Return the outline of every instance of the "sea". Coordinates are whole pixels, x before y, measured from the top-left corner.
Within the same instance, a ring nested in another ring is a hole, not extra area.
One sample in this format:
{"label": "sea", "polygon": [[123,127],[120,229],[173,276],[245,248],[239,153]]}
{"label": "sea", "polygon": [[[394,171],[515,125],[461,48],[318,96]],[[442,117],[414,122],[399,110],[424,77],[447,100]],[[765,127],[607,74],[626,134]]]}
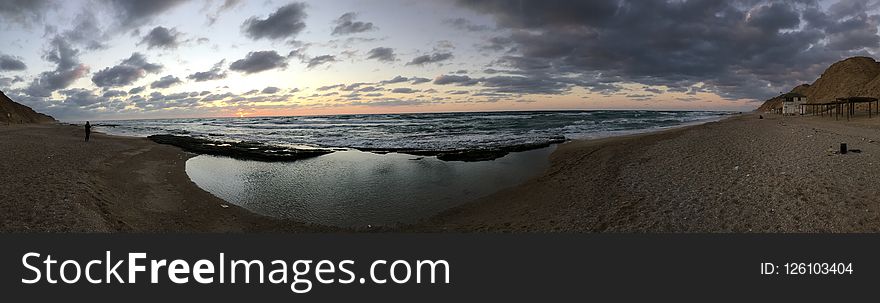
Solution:
{"label": "sea", "polygon": [[586,139],[644,132],[715,120],[731,114],[730,112],[705,111],[523,111],[511,112],[421,113],[270,117],[168,119],[103,121],[96,124],[96,129],[111,134],[133,136],[146,136],[156,134],[170,134],[209,138],[214,140],[253,141],[274,145],[322,148],[381,149],[411,149],[437,151],[460,150],[526,145],[541,145],[548,142],[555,142],[561,137],[568,139]]}
{"label": "sea", "polygon": [[525,111],[517,112],[428,113],[273,117],[165,119],[102,121],[95,123],[95,130],[115,135],[142,136],[157,134],[174,134],[224,141],[255,141],[267,144],[300,148],[332,148],[338,151],[322,156],[290,162],[261,162],[206,155],[191,157],[186,164],[186,173],[195,184],[225,201],[263,215],[322,225],[361,228],[415,223],[437,213],[522,183],[539,175],[550,166],[549,156],[556,148],[555,144],[536,149],[510,153],[494,160],[473,162],[442,161],[434,157],[403,154],[366,152],[360,150],[403,149],[446,151],[529,145],[538,146],[563,139],[588,139],[648,132],[719,120],[734,113],[711,111]]}

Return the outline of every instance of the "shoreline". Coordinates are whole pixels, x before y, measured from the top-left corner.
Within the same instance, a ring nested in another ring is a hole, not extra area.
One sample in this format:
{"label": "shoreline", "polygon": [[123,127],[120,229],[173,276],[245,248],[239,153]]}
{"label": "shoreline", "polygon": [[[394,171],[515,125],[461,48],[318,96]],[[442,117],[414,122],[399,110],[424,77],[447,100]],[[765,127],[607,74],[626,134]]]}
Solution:
{"label": "shoreline", "polygon": [[337,229],[279,220],[258,215],[222,200],[196,186],[185,173],[185,161],[194,155],[171,146],[154,143],[146,139],[93,133],[90,142],[83,142],[83,131],[78,127],[57,124],[0,126],[0,157],[6,161],[0,161],[0,192],[9,193],[0,206],[0,231],[7,232],[253,232],[265,231],[312,232],[332,231]]}
{"label": "shoreline", "polygon": [[[878,174],[869,168],[880,164],[880,119],[865,119],[842,123],[816,117],[785,118],[771,115],[760,121],[755,113],[743,113],[715,121],[644,133],[565,142],[550,156],[551,166],[546,172],[517,185],[442,212],[409,225],[348,229],[306,224],[263,216],[226,202],[197,187],[184,172],[185,161],[195,155],[143,138],[93,134],[93,141],[83,146],[80,128],[62,125],[31,125],[0,128],[0,140],[11,147],[0,153],[5,159],[2,191],[14,193],[12,200],[0,204],[4,218],[0,230],[8,232],[46,231],[51,232],[456,232],[880,232],[880,203],[873,202],[880,192],[866,185]],[[859,154],[831,155],[826,152],[840,138],[853,139],[849,147],[862,149]],[[30,160],[38,164],[26,169],[15,169]],[[849,176],[837,179],[835,171],[846,171]]]}
{"label": "shoreline", "polygon": [[[880,191],[868,185],[878,176],[876,169],[880,162],[880,119],[861,119],[848,124],[815,117],[788,118],[769,116],[759,120],[758,113],[750,113],[717,122],[664,132],[577,142],[561,146],[552,157],[552,167],[547,173],[522,185],[447,211],[412,227],[418,230],[430,232],[464,231],[514,232],[880,232]],[[849,142],[850,148],[860,149],[860,153],[838,155],[831,152],[840,141]]]}

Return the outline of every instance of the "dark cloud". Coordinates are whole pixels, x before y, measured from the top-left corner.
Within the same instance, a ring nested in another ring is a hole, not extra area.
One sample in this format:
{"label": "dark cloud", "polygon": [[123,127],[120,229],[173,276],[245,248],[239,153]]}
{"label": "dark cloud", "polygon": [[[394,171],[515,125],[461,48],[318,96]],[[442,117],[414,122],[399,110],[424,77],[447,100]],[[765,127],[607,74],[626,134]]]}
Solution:
{"label": "dark cloud", "polygon": [[398,75],[393,78],[388,80],[384,80],[379,83],[383,84],[390,84],[406,82],[410,80],[409,78],[401,76]]}
{"label": "dark cloud", "polygon": [[46,0],[8,0],[4,1],[0,1],[0,22],[11,24],[28,24],[42,19],[46,10],[54,4],[52,1]]}
{"label": "dark cloud", "polygon": [[174,49],[178,47],[181,42],[178,39],[181,34],[174,28],[169,29],[162,26],[158,26],[154,28],[146,35],[142,39],[138,44],[146,44],[149,49],[155,48]]}
{"label": "dark cloud", "polygon": [[[484,79],[484,85],[498,85],[490,89],[515,92],[566,93],[571,86],[581,86],[593,91],[608,92],[619,89],[619,83],[638,83],[651,86],[664,85],[673,88],[689,88],[700,84],[704,90],[732,99],[742,98],[763,99],[804,82],[811,82],[830,64],[843,58],[873,50],[880,46],[877,30],[880,16],[870,13],[865,1],[840,1],[826,10],[817,1],[772,1],[748,0],[726,1],[641,1],[619,0],[575,1],[550,0],[546,1],[518,1],[514,4],[499,0],[459,0],[459,5],[493,17],[497,26],[510,34],[493,38],[484,48],[508,51],[494,64],[507,70],[506,78]],[[547,89],[540,89],[535,85],[547,85]]]}
{"label": "dark cloud", "polygon": [[413,59],[406,65],[423,65],[432,63],[436,63],[450,59],[454,56],[450,53],[433,53],[433,54],[418,56]]}
{"label": "dark cloud", "polygon": [[277,68],[283,68],[287,66],[286,59],[285,57],[281,56],[275,51],[258,51],[254,52],[251,52],[246,55],[244,59],[237,60],[230,64],[229,69],[235,71],[243,72],[247,74],[256,73]]}
{"label": "dark cloud", "polygon": [[428,78],[416,77],[414,77],[409,80],[412,80],[411,84],[418,84],[425,83],[433,81],[432,80]]}
{"label": "dark cloud", "polygon": [[227,73],[223,70],[223,66],[225,63],[225,59],[213,65],[213,66],[210,70],[202,72],[198,72],[188,75],[187,79],[193,80],[197,82],[202,82],[206,81],[223,79],[227,77]]}
{"label": "dark cloud", "polygon": [[316,90],[319,91],[326,91],[334,89],[343,88],[346,86],[343,84],[337,84],[335,85],[331,85],[318,87]]}
{"label": "dark cloud", "polygon": [[0,71],[16,71],[25,70],[27,67],[25,63],[21,61],[19,57],[15,57],[7,55],[0,54]]}
{"label": "dark cloud", "polygon": [[362,101],[350,102],[349,105],[360,106],[373,106],[382,107],[405,106],[413,106],[424,105],[434,103],[433,101],[420,99],[411,99],[389,98],[378,98],[367,101]]}
{"label": "dark cloud", "polygon": [[60,36],[57,36],[50,41],[50,47],[42,58],[57,65],[54,70],[40,73],[26,89],[26,93],[33,97],[50,97],[52,92],[69,87],[74,81],[85,76],[89,71],[89,67],[79,62],[79,50],[75,49],[64,39]]}
{"label": "dark cloud", "polygon": [[367,22],[355,21],[357,14],[353,12],[348,12],[339,17],[335,22],[336,25],[332,31],[332,35],[343,35],[359,33],[374,30],[375,28],[372,22]]}
{"label": "dark cloud", "polygon": [[265,88],[260,92],[263,94],[274,94],[280,91],[280,88],[271,86]]}
{"label": "dark cloud", "polygon": [[92,11],[85,10],[76,16],[74,22],[74,27],[69,30],[62,33],[66,40],[67,40],[74,44],[79,45],[88,50],[96,50],[105,49],[108,47],[106,41],[110,38],[108,34],[103,31],[99,25],[99,21]]}
{"label": "dark cloud", "polygon": [[128,95],[128,93],[124,91],[120,90],[107,90],[109,91],[105,91],[102,96],[105,98],[110,98],[124,96]]}
{"label": "dark cloud", "polygon": [[144,91],[145,91],[146,87],[144,86],[141,86],[133,88],[128,91],[129,94],[138,94]]}
{"label": "dark cloud", "polygon": [[335,62],[337,61],[335,57],[336,56],[328,55],[322,55],[309,59],[307,62],[307,68],[311,68],[324,64]]}
{"label": "dark cloud", "polygon": [[304,21],[307,16],[305,9],[306,5],[303,3],[292,3],[285,6],[281,7],[264,19],[253,17],[246,20],[242,25],[242,29],[245,35],[253,39],[259,39],[263,38],[270,39],[284,39],[294,37],[302,31],[306,25]]}
{"label": "dark cloud", "polygon": [[68,89],[61,92],[66,97],[64,102],[70,105],[75,105],[81,107],[87,107],[95,105],[106,101],[106,98],[103,98],[96,95],[93,90],[75,88],[77,89]]}
{"label": "dark cloud", "polygon": [[367,59],[375,59],[379,61],[386,62],[392,62],[396,60],[396,55],[392,48],[382,47],[378,47],[370,50],[367,54]]}
{"label": "dark cloud", "polygon": [[479,79],[483,87],[492,88],[492,92],[499,93],[526,94],[559,94],[568,90],[570,85],[552,78],[538,77],[534,76],[530,77],[520,76],[495,76]]}
{"label": "dark cloud", "polygon": [[114,11],[116,19],[123,29],[132,28],[143,25],[162,13],[187,1],[188,0],[152,0],[148,1],[126,0],[106,0]]}
{"label": "dark cloud", "polygon": [[478,79],[473,79],[466,75],[441,75],[434,79],[433,83],[439,85],[455,84],[460,85],[468,86],[469,85],[474,85],[480,82]]}
{"label": "dark cloud", "polygon": [[165,76],[164,76],[158,80],[151,83],[150,87],[153,88],[168,88],[174,85],[176,85],[182,83],[182,81],[177,77],[171,75],[167,75]]}
{"label": "dark cloud", "polygon": [[4,89],[16,83],[23,82],[24,80],[25,79],[20,76],[17,76],[13,77],[0,77],[0,88]]}
{"label": "dark cloud", "polygon": [[395,88],[390,91],[393,93],[407,94],[419,92],[418,90],[415,90],[411,88],[402,87],[400,88]]}
{"label": "dark cloud", "polygon": [[135,52],[128,58],[124,60],[118,65],[100,70],[93,75],[92,80],[98,87],[115,87],[131,85],[136,81],[144,77],[149,73],[157,73],[163,69],[161,65],[149,63],[143,54]]}

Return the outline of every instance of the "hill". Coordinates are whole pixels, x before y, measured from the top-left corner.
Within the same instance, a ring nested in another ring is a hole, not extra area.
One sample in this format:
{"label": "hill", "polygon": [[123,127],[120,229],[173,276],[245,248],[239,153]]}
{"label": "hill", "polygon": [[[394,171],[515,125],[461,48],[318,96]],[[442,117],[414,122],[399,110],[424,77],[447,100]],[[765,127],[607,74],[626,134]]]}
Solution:
{"label": "hill", "polygon": [[56,120],[50,116],[36,112],[32,109],[24,105],[15,102],[10,99],[2,92],[0,92],[0,125],[7,124],[47,123],[57,122]]}
{"label": "hill", "polygon": [[[807,98],[807,103],[820,103],[833,101],[837,98],[861,96],[880,98],[880,63],[872,58],[859,56],[848,58],[837,62],[828,67],[817,80],[810,84],[803,84],[793,88],[790,92],[804,94]],[[778,96],[765,101],[757,111],[767,111],[781,106],[781,97]]]}

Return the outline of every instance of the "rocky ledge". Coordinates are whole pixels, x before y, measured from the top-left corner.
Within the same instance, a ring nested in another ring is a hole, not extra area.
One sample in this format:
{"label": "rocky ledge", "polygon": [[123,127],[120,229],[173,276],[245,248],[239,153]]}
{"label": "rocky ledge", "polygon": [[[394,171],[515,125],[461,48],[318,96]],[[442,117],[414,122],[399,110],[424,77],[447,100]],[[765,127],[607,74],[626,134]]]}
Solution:
{"label": "rocky ledge", "polygon": [[295,149],[268,145],[256,142],[230,142],[216,141],[186,136],[166,135],[153,135],[147,137],[156,143],[172,145],[193,153],[232,157],[238,159],[247,160],[270,161],[293,161],[328,154],[333,152],[332,150],[320,149]]}
{"label": "rocky ledge", "polygon": [[500,158],[512,152],[518,152],[548,147],[554,144],[564,143],[568,140],[560,136],[543,143],[534,143],[483,149],[450,150],[444,151],[409,149],[379,148],[374,149],[366,148],[359,148],[358,150],[376,153],[388,153],[392,152],[399,153],[422,156],[436,156],[438,160],[447,161],[460,161],[467,162],[488,161]]}

